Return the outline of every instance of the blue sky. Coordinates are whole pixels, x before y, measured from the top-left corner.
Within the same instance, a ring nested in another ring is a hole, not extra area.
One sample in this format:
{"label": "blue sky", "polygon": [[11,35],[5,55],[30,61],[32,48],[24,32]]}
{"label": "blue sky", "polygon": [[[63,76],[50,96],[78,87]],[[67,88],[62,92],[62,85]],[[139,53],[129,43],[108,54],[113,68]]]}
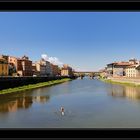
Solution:
{"label": "blue sky", "polygon": [[95,71],[105,67],[107,63],[115,61],[126,61],[130,58],[136,58],[140,60],[140,12],[0,12],[0,54],[6,54],[19,57],[24,55],[24,54],[28,55],[31,60],[35,61],[40,59],[42,54],[46,54],[50,57],[56,57],[62,62],[71,65],[74,69],[79,70]]}

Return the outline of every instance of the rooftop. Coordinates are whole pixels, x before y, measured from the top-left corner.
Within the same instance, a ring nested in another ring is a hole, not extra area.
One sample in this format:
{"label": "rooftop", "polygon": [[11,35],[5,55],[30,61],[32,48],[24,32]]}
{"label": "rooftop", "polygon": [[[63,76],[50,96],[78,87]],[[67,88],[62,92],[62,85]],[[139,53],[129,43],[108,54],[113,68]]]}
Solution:
{"label": "rooftop", "polygon": [[7,60],[3,58],[0,58],[0,63],[3,63],[8,64]]}
{"label": "rooftop", "polygon": [[114,65],[121,66],[128,66],[133,65],[128,62],[119,62]]}
{"label": "rooftop", "polygon": [[123,62],[114,62],[106,65],[111,65],[122,66],[126,66],[133,65],[128,62],[121,61]]}

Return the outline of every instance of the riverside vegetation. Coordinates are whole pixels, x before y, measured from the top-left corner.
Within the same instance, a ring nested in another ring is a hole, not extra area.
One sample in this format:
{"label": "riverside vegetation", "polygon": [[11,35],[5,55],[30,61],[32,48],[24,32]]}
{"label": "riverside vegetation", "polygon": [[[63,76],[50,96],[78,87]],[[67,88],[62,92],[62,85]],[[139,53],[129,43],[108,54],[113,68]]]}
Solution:
{"label": "riverside vegetation", "polygon": [[55,80],[44,82],[39,83],[35,84],[31,84],[27,85],[14,88],[10,88],[6,89],[0,91],[0,95],[5,94],[7,94],[17,92],[28,90],[29,90],[42,87],[49,86],[53,85],[58,84],[72,80],[69,78],[65,78],[63,79]]}

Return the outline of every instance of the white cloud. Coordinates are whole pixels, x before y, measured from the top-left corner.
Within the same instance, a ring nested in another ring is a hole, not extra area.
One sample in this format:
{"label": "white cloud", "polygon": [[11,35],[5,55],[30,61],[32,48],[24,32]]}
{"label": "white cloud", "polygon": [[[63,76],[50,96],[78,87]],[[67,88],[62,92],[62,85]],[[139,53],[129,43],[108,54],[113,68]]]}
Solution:
{"label": "white cloud", "polygon": [[44,60],[48,61],[53,64],[55,65],[59,65],[60,66],[64,64],[56,57],[50,57],[46,54],[42,54],[41,56]]}

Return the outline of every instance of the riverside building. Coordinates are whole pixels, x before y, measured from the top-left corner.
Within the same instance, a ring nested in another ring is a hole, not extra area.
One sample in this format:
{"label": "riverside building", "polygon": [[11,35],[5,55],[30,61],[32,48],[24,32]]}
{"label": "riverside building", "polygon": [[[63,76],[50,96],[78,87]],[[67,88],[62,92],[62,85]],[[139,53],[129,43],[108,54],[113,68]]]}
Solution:
{"label": "riverside building", "polygon": [[72,76],[73,74],[72,68],[70,67],[66,64],[65,63],[61,69],[61,76]]}
{"label": "riverside building", "polygon": [[134,72],[134,70],[129,70],[129,69],[134,69],[135,66],[137,66],[139,64],[139,61],[137,61],[136,59],[130,59],[128,62],[121,61],[121,62],[114,62],[114,63],[107,64],[107,75],[108,77],[122,77],[122,76],[126,76],[126,77],[129,75],[130,75],[130,71],[132,72],[133,71],[134,73],[132,74],[131,75],[135,75],[136,74],[136,76],[138,75],[136,73],[138,73],[136,71]]}
{"label": "riverside building", "polygon": [[1,57],[0,58],[0,76],[8,76],[9,72],[8,66],[8,62],[5,58]]}

